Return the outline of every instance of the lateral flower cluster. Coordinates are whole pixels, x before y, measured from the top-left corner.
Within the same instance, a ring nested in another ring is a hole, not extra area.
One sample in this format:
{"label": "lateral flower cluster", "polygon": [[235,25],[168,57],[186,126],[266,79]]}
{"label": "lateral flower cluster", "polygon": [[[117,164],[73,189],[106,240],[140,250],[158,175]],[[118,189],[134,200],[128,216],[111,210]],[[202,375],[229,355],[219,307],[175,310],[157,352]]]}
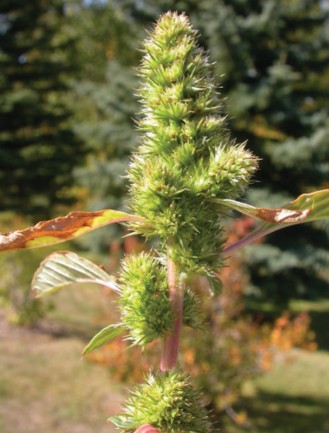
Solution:
{"label": "lateral flower cluster", "polygon": [[[171,306],[170,302],[166,276],[167,269],[161,264],[158,258],[154,257],[149,253],[140,253],[142,254],[128,256],[123,260],[119,276],[120,290],[119,307],[121,315],[121,321],[120,325],[124,326],[129,332],[129,339],[135,345],[141,345],[142,347],[158,338],[160,338],[171,332],[175,318]],[[183,319],[183,324],[193,328],[199,328],[203,325],[202,314],[198,301],[194,294],[187,289],[184,294]]]}
{"label": "lateral flower cluster", "polygon": [[139,427],[146,424],[152,425],[162,433],[177,433],[181,432],[200,433],[207,433],[211,431],[211,425],[208,418],[207,412],[198,391],[195,390],[191,384],[188,376],[178,371],[169,371],[164,373],[149,374],[145,383],[137,386],[124,406],[122,415],[111,417],[110,420],[124,433],[133,433]]}
{"label": "lateral flower cluster", "polygon": [[145,53],[140,70],[142,85],[139,92],[142,104],[142,119],[138,125],[143,134],[141,145],[132,159],[128,175],[131,182],[131,206],[135,213],[145,218],[145,222],[133,225],[136,231],[148,237],[160,237],[167,254],[184,272],[201,274],[212,277],[221,264],[220,252],[223,243],[221,217],[224,212],[213,200],[217,198],[234,198],[243,192],[257,166],[257,159],[243,146],[232,141],[225,127],[225,121],[212,72],[212,67],[205,53],[197,44],[197,34],[184,14],[168,13],[161,17],[144,46]]}

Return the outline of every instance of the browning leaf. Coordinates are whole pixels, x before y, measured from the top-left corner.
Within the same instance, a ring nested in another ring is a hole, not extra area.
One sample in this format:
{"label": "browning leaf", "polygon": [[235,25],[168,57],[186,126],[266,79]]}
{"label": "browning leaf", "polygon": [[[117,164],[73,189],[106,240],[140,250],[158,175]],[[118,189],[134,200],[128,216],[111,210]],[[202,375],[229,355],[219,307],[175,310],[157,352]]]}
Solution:
{"label": "browning leaf", "polygon": [[31,227],[22,230],[0,234],[0,251],[15,249],[34,248],[55,244],[75,238],[91,231],[109,224],[131,221],[140,221],[144,219],[137,216],[114,210],[100,210],[102,211],[90,212],[74,211],[65,216],[46,221],[42,221]]}
{"label": "browning leaf", "polygon": [[228,199],[216,199],[216,203],[236,210],[246,215],[250,216],[254,218],[258,218],[268,222],[275,223],[299,223],[304,221],[311,212],[311,208],[301,209],[295,209],[289,208],[296,200],[283,208],[267,208],[255,207],[251,205],[234,200]]}
{"label": "browning leaf", "polygon": [[281,208],[277,209],[257,208],[258,212],[257,213],[257,217],[263,220],[268,222],[281,223],[298,223],[303,221],[310,213],[311,209],[300,210],[300,211],[296,210],[282,209]]}
{"label": "browning leaf", "polygon": [[326,189],[307,194],[303,194],[293,201],[284,206],[282,209],[276,209],[256,208],[252,206],[232,200],[220,200],[220,204],[228,206],[250,216],[258,217],[266,221],[258,226],[255,230],[239,241],[227,246],[224,250],[226,254],[230,253],[237,249],[271,233],[289,226],[319,220],[329,219],[329,189]]}

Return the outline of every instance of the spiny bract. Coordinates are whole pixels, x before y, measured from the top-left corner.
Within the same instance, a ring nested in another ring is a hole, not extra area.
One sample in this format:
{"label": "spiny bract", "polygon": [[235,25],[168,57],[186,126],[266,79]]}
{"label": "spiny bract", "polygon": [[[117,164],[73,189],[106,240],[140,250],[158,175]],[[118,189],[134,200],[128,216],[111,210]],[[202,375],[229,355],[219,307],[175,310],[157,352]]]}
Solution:
{"label": "spiny bract", "polygon": [[124,414],[110,418],[113,423],[125,433],[132,433],[139,427],[145,424],[150,424],[162,433],[206,433],[210,431],[211,424],[208,419],[207,412],[200,398],[199,393],[193,388],[187,375],[176,371],[170,371],[164,373],[150,374],[147,379],[145,384],[138,385],[124,407]]}
{"label": "spiny bract", "polygon": [[223,243],[220,216],[222,209],[213,202],[213,198],[234,198],[243,192],[257,166],[257,159],[241,145],[232,141],[225,127],[225,121],[212,73],[212,68],[204,51],[197,46],[197,34],[184,14],[168,13],[161,17],[144,46],[145,53],[140,70],[142,81],[140,92],[142,107],[142,119],[139,124],[142,134],[142,143],[132,160],[128,174],[131,182],[131,206],[137,214],[145,217],[145,222],[134,225],[135,230],[147,236],[158,236],[167,247],[170,258],[185,272],[205,274],[213,278],[213,273],[221,264],[220,252]]}

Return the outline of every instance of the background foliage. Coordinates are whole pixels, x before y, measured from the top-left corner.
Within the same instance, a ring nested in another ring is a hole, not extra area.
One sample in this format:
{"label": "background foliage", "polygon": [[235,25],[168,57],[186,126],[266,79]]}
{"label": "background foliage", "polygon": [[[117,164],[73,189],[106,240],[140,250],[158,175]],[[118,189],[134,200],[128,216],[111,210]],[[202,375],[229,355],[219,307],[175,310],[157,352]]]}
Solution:
{"label": "background foliage", "polygon": [[69,188],[73,185],[72,168],[83,160],[84,150],[82,142],[78,140],[72,129],[71,119],[72,114],[65,100],[65,94],[69,87],[69,81],[74,76],[75,66],[75,38],[65,18],[65,4],[62,0],[24,2],[18,0],[0,2],[0,120],[1,124],[0,143],[0,180],[1,184],[0,199],[0,210],[13,210],[22,214],[36,214],[35,219],[50,217],[56,205],[74,202],[73,191]]}

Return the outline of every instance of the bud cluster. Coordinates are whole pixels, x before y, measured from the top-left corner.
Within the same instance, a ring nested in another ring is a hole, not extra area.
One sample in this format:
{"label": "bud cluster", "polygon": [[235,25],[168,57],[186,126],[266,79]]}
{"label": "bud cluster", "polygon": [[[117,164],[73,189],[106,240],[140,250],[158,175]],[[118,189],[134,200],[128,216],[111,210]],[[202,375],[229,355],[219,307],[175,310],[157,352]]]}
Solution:
{"label": "bud cluster", "polygon": [[174,318],[169,298],[166,276],[166,271],[157,259],[145,253],[128,256],[122,263],[122,268],[119,278],[121,295],[119,301],[119,306],[121,313],[122,324],[128,328],[129,332],[129,337],[134,343],[144,345],[158,338],[163,336],[172,329]]}
{"label": "bud cluster", "polygon": [[150,374],[147,378],[145,383],[137,386],[128,400],[124,408],[124,414],[111,418],[111,421],[124,433],[132,433],[139,427],[146,424],[150,424],[162,433],[179,433],[183,432],[206,433],[210,431],[210,423],[208,420],[207,412],[200,398],[200,393],[193,388],[187,375],[176,371],[171,371],[164,373]]}
{"label": "bud cluster", "polygon": [[142,107],[142,118],[139,127],[143,134],[141,145],[131,161],[129,176],[131,183],[131,206],[137,214],[145,218],[145,222],[136,224],[135,230],[147,236],[158,236],[164,244],[171,246],[168,252],[171,259],[185,272],[204,274],[211,277],[221,264],[220,252],[223,241],[221,234],[220,208],[214,203],[213,198],[234,198],[244,190],[257,166],[256,158],[241,145],[236,145],[231,139],[225,127],[225,118],[222,113],[215,82],[212,75],[212,67],[204,51],[197,46],[197,35],[184,14],[168,13],[161,17],[144,46],[145,53],[140,70],[142,81],[140,92]]}
{"label": "bud cluster", "polygon": [[[121,323],[129,330],[129,339],[135,344],[143,346],[158,338],[163,337],[172,331],[173,324],[175,319],[169,297],[167,282],[167,270],[160,260],[148,253],[140,253],[142,254],[128,256],[123,260],[121,270],[119,276],[120,290],[119,307],[121,314]],[[184,294],[183,319],[183,324],[190,327],[197,328],[201,326],[202,322],[200,310],[195,295],[187,289]]]}

